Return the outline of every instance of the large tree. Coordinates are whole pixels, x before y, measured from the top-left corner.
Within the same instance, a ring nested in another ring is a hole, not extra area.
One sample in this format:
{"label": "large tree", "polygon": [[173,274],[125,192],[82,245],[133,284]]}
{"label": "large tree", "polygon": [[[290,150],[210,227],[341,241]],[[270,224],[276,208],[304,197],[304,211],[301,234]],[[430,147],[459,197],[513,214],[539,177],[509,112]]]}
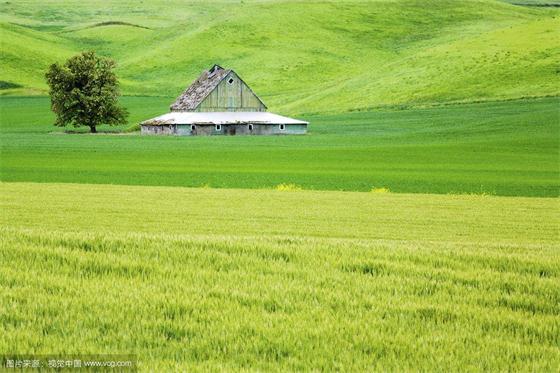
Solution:
{"label": "large tree", "polygon": [[76,127],[83,126],[89,127],[92,133],[97,133],[96,126],[103,124],[117,125],[126,123],[127,111],[118,104],[119,90],[117,78],[113,71],[115,64],[113,60],[96,56],[94,52],[84,52],[71,58],[63,65],[57,63],[50,66],[46,76],[50,89],[51,107],[56,116],[55,126],[63,127],[71,124]]}

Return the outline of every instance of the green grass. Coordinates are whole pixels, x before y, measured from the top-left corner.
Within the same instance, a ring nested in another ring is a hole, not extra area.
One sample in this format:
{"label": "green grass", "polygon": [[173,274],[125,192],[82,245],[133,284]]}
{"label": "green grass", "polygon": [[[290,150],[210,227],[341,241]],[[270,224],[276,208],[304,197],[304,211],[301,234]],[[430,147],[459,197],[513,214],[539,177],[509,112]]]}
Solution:
{"label": "green grass", "polygon": [[520,5],[533,6],[560,6],[560,1],[558,0],[503,0],[509,3]]}
{"label": "green grass", "polygon": [[0,183],[0,279],[0,350],[27,353],[137,353],[142,370],[221,371],[304,371],[315,370],[372,371],[554,371],[560,363],[560,262],[557,230],[559,219],[558,199],[386,194],[345,192],[233,190],[62,184]]}
{"label": "green grass", "polygon": [[282,1],[203,2],[196,1],[97,1],[33,1],[1,2],[0,7],[0,37],[2,41],[0,80],[22,86],[0,90],[4,94],[45,94],[44,72],[50,63],[60,61],[82,50],[91,49],[117,60],[124,93],[129,95],[176,96],[206,68],[217,62],[236,70],[272,109],[290,114],[336,112],[377,107],[447,102],[464,102],[555,95],[559,94],[557,61],[560,55],[560,40],[554,32],[560,27],[560,9],[517,6],[494,0],[477,1],[431,0],[304,2]]}
{"label": "green grass", "polygon": [[[5,97],[0,100],[0,137],[1,145],[0,180],[7,181],[65,182],[80,183],[155,185],[231,188],[273,188],[280,184],[295,184],[307,189],[368,191],[375,187],[402,193],[465,193],[532,196],[559,196],[559,168],[558,153],[560,137],[558,99],[525,100],[402,110],[389,110],[303,117],[311,122],[309,135],[299,137],[214,137],[210,138],[148,137],[134,135],[68,135],[51,125],[53,120],[46,98],[27,98]],[[172,98],[125,97],[124,102],[131,112],[131,125],[165,111]]]}

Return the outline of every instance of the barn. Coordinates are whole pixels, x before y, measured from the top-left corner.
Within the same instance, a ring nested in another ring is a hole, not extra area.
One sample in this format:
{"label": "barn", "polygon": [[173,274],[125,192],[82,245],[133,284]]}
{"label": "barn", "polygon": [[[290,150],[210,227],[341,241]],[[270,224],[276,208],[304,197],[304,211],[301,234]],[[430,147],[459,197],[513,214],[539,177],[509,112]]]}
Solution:
{"label": "barn", "polygon": [[170,112],[160,116],[141,122],[141,133],[147,135],[180,135],[184,136],[203,135],[267,135],[306,134],[308,122],[290,118],[268,112],[265,104],[237,74],[232,69],[225,69],[218,65],[214,65],[208,70],[203,72],[176,100],[170,107]]}

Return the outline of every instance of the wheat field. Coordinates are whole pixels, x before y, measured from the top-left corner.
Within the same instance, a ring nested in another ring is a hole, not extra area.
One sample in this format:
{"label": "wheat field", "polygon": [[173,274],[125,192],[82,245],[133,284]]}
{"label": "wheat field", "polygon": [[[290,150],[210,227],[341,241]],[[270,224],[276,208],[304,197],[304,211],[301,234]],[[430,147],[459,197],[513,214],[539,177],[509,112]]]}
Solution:
{"label": "wheat field", "polygon": [[552,371],[560,364],[558,199],[542,198],[305,191],[299,190],[232,190],[63,184],[1,183],[0,250],[1,269],[0,321],[3,326],[0,351],[16,350],[37,353],[136,353],[141,370],[232,370],[261,371],[341,370]]}

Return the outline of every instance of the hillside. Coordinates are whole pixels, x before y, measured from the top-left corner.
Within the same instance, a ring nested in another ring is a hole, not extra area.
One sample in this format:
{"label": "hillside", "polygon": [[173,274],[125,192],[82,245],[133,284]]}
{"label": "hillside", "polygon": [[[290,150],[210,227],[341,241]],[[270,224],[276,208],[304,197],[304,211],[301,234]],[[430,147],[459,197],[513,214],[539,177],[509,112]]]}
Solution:
{"label": "hillside", "polygon": [[376,107],[503,99],[560,94],[556,63],[560,55],[560,42],[556,31],[560,26],[560,10],[549,7],[525,7],[492,0],[480,1],[389,1],[297,2],[272,0],[268,1],[214,2],[187,1],[111,2],[7,1],[0,4],[0,38],[2,42],[0,92],[5,95],[45,94],[44,71],[51,62],[60,61],[78,51],[92,49],[117,60],[124,93],[128,95],[175,96],[205,68],[215,62],[235,68],[273,109],[293,113],[337,112],[352,110],[365,110]]}

